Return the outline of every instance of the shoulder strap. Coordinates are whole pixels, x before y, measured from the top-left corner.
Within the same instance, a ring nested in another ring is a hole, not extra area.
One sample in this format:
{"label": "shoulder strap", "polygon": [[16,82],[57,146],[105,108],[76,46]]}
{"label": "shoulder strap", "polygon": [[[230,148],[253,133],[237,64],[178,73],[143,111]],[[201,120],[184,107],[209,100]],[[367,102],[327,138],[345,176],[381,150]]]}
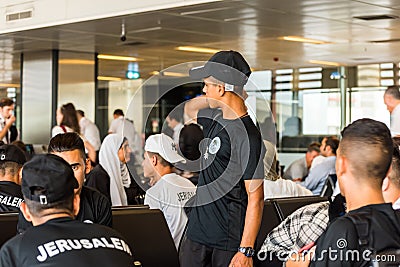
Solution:
{"label": "shoulder strap", "polygon": [[358,238],[358,242],[361,249],[365,249],[370,247],[369,246],[373,245],[373,243],[371,239],[373,238],[370,234],[370,224],[371,212],[365,212],[367,211],[363,212],[359,212],[355,214],[347,214],[346,218],[348,218],[352,221],[355,226],[357,232]]}
{"label": "shoulder strap", "polygon": [[64,125],[60,125],[60,126],[65,134],[67,131]]}

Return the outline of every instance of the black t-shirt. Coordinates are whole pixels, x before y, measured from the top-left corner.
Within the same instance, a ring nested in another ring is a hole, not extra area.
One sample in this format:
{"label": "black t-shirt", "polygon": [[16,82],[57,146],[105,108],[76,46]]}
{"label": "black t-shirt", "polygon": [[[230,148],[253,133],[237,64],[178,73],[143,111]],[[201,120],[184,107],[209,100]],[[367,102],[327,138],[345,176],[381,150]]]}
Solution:
{"label": "black t-shirt", "polygon": [[109,200],[111,203],[110,190],[110,178],[108,174],[100,164],[97,164],[86,176],[86,178],[85,185],[92,188],[96,189],[101,193],[105,195]]}
{"label": "black t-shirt", "polygon": [[[366,252],[363,257],[363,247],[360,248],[358,235],[356,227],[347,215],[338,218],[329,225],[326,231],[318,240],[316,245],[317,249],[315,255],[315,260],[311,262],[311,266],[361,266],[361,263],[366,264],[368,258],[373,256]],[[376,204],[362,207],[356,210],[350,211],[349,214],[356,214],[362,212],[366,212],[371,213],[369,234],[373,236],[368,239],[373,243],[368,244],[371,250],[378,252],[388,248],[400,249],[400,211],[393,211],[391,204]]]}
{"label": "black t-shirt", "polygon": [[[78,214],[76,220],[83,222],[94,223],[112,227],[112,217],[111,206],[110,202],[107,197],[102,194],[96,190],[85,186],[83,186],[80,196],[80,209]],[[33,225],[31,223],[25,220],[25,218],[20,211],[17,227],[18,233],[22,233]]]}
{"label": "black t-shirt", "polygon": [[54,266],[63,267],[72,266],[76,267],[109,266],[124,266],[128,267],[133,266],[133,260],[132,253],[127,242],[119,233],[112,229],[101,225],[83,223],[66,217],[49,220],[43,224],[29,229],[22,234],[15,237],[5,243],[0,251],[0,266],[14,267]]}
{"label": "black t-shirt", "polygon": [[21,186],[13,182],[9,181],[0,181],[0,212],[18,212],[19,210],[20,205],[23,201],[23,196],[21,190]]}
{"label": "black t-shirt", "polygon": [[202,161],[202,169],[199,176],[198,186],[194,203],[195,207],[191,211],[188,224],[187,237],[193,241],[222,250],[237,251],[242,237],[248,200],[244,181],[251,179],[264,179],[263,160],[265,150],[260,133],[249,116],[245,116],[234,120],[223,119],[221,111],[213,109],[200,110],[197,119],[198,123],[203,126],[205,141],[201,145]]}

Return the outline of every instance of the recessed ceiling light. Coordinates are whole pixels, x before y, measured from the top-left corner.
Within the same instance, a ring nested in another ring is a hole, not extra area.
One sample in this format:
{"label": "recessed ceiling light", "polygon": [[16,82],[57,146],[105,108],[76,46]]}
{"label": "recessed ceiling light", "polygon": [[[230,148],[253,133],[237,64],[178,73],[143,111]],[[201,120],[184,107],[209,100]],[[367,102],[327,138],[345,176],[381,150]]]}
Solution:
{"label": "recessed ceiling light", "polygon": [[289,41],[301,42],[305,43],[320,44],[329,44],[330,42],[323,41],[321,40],[306,38],[298,36],[284,36],[282,37],[277,38],[279,39]]}
{"label": "recessed ceiling light", "polygon": [[135,57],[120,56],[110,55],[99,54],[97,57],[99,59],[112,60],[125,61],[129,61],[133,62],[138,61],[142,61],[142,59],[139,59]]}
{"label": "recessed ceiling light", "polygon": [[205,53],[214,54],[220,51],[220,50],[208,48],[197,47],[189,46],[180,46],[176,48],[176,50],[183,51],[192,52]]}
{"label": "recessed ceiling light", "polygon": [[337,62],[324,61],[318,60],[309,60],[309,63],[322,65],[337,66],[343,65]]}
{"label": "recessed ceiling light", "polygon": [[20,86],[20,84],[6,83],[0,83],[0,87],[15,87],[19,88]]}

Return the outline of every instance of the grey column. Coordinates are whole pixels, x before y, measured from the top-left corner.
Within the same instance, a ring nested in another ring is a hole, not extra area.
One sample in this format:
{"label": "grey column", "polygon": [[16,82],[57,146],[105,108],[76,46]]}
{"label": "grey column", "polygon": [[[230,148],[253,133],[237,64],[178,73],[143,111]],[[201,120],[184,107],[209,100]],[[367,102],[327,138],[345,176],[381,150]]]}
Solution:
{"label": "grey column", "polygon": [[25,143],[40,144],[48,144],[51,137],[51,129],[54,123],[52,120],[55,120],[55,112],[56,106],[58,77],[57,59],[58,51],[44,51],[42,52],[32,52],[24,53],[23,60],[22,101],[22,131],[23,135],[22,139]]}
{"label": "grey column", "polygon": [[340,98],[340,106],[341,118],[340,131],[347,125],[346,116],[346,109],[347,89],[347,84],[346,69],[344,66],[340,66],[342,67],[339,67],[340,79],[339,78]]}

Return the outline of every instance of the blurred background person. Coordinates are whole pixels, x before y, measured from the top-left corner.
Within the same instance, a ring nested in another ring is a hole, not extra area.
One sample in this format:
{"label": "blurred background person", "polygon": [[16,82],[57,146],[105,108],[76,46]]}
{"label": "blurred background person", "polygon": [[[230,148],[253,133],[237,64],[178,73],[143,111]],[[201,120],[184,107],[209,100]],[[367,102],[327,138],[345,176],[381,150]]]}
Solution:
{"label": "blurred background person", "polygon": [[101,144],[100,133],[98,128],[95,123],[94,123],[85,117],[84,111],[80,110],[77,110],[76,113],[80,128],[80,131],[84,138],[92,145],[94,150],[96,154],[96,162],[94,163],[98,163],[98,155]]}

